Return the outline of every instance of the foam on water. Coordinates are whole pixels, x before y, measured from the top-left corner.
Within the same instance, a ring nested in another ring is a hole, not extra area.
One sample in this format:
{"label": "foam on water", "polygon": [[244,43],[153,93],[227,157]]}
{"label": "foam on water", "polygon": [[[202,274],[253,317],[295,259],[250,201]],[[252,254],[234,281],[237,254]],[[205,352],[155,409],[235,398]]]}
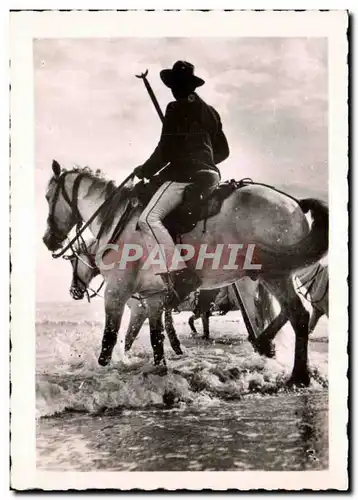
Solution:
{"label": "foam on water", "polygon": [[[216,405],[223,401],[237,400],[243,397],[258,397],[285,391],[285,384],[292,368],[294,341],[293,330],[287,326],[281,331],[276,340],[277,354],[275,359],[268,359],[255,353],[247,341],[247,335],[239,313],[233,312],[224,317],[211,318],[212,343],[190,337],[186,312],[174,316],[176,329],[183,346],[184,356],[178,357],[173,353],[166,338],[165,349],[169,371],[167,376],[161,376],[151,373],[152,355],[147,324],[144,325],[127,358],[122,360],[120,342],[115,349],[111,365],[104,368],[98,365],[97,360],[102,340],[103,324],[99,316],[92,321],[90,315],[85,315],[86,320],[75,321],[67,309],[70,322],[54,313],[52,322],[49,315],[38,317],[37,330],[37,417],[50,416],[68,410],[90,412],[98,412],[110,408],[121,408],[137,409],[163,405],[163,395],[169,393],[173,394],[176,404],[194,407]],[[328,352],[326,348],[317,349],[318,342],[310,342],[310,365],[312,373],[312,383],[308,391],[318,391],[327,387]],[[125,332],[129,316],[127,311],[120,331]],[[319,345],[327,347],[322,341]]]}

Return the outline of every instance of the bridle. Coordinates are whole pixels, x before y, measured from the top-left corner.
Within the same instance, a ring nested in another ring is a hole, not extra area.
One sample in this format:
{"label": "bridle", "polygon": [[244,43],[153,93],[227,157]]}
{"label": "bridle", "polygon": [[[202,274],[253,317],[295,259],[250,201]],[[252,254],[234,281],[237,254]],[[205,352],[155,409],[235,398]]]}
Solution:
{"label": "bridle", "polygon": [[[99,293],[103,286],[105,281],[103,279],[97,290],[94,290],[90,287],[82,280],[78,274],[78,265],[80,261],[87,267],[92,270],[98,270],[96,266],[90,262],[93,260],[93,254],[89,253],[88,248],[85,243],[81,235],[81,237],[85,245],[83,251],[81,248],[81,253],[85,253],[86,257],[88,258],[89,262],[86,261],[81,255],[78,250],[71,246],[72,254],[70,255],[64,255],[63,259],[70,261],[73,269],[73,281],[75,284],[74,288],[71,285],[70,293],[74,300],[81,300],[83,296],[82,291],[86,296],[89,303],[90,299],[96,296],[102,297],[99,294]],[[82,284],[83,290],[79,290],[78,283]],[[92,292],[90,295],[89,291]],[[75,262],[73,265],[73,260]]]}
{"label": "bridle", "polygon": [[74,182],[72,197],[72,201],[66,190],[64,182],[66,175],[72,173],[71,171],[61,174],[57,180],[57,187],[48,220],[58,241],[62,243],[67,238],[67,234],[65,234],[56,227],[54,215],[57,201],[61,192],[68,205],[70,206],[76,227],[76,234],[65,247],[61,249],[56,253],[52,253],[52,258],[58,258],[64,255],[80,237],[86,228],[88,228],[93,221],[105,207],[111,202],[114,195],[130,180],[134,178],[134,173],[129,174],[125,179],[116,189],[97,209],[87,221],[84,225],[83,221],[78,209],[78,195],[80,183],[82,179],[86,174],[78,174]]}
{"label": "bridle", "polygon": [[82,223],[82,218],[78,209],[78,197],[79,187],[84,174],[79,174],[74,181],[72,195],[72,200],[70,197],[66,189],[65,184],[66,177],[71,172],[63,172],[58,179],[54,178],[54,182],[56,182],[56,189],[48,218],[48,222],[56,240],[61,243],[67,238],[67,234],[60,230],[56,223],[55,214],[57,203],[61,193],[65,201],[69,206],[71,210],[72,216],[76,229],[80,230]]}
{"label": "bridle", "polygon": [[[78,208],[78,195],[80,184],[85,174],[78,174],[73,185],[72,200],[66,189],[65,184],[66,176],[71,172],[64,172],[59,178],[54,180],[57,184],[48,219],[52,231],[56,240],[60,242],[64,241],[68,236],[61,231],[57,226],[55,220],[55,216],[56,205],[61,193],[71,210],[73,219],[76,229],[76,235],[60,253],[65,260],[71,261],[75,260],[73,267],[73,277],[76,284],[79,283],[83,286],[88,302],[92,298],[98,295],[104,284],[104,279],[98,289],[94,290],[88,286],[78,275],[78,262],[80,261],[86,266],[95,271],[96,266],[88,263],[81,256],[78,250],[75,249],[74,242],[79,240],[81,247],[81,253],[84,253],[90,262],[93,256],[89,251],[86,243],[82,235],[83,231],[81,228],[83,224],[82,218]],[[82,291],[76,289],[71,287],[71,294],[74,299],[79,301],[82,297]],[[70,249],[72,253],[69,255],[63,255]],[[52,257],[56,258],[61,256],[53,253]],[[88,289],[93,293],[90,296]]]}
{"label": "bridle", "polygon": [[[52,252],[52,257],[56,259],[62,256],[66,260],[76,259],[76,263],[73,271],[75,280],[83,285],[88,301],[95,296],[99,296],[99,292],[104,284],[104,279],[96,291],[87,286],[78,275],[77,270],[79,260],[89,267],[96,268],[83,260],[78,251],[73,246],[76,241],[80,240],[86,255],[91,263],[91,256],[85,241],[82,235],[84,231],[98,215],[111,201],[114,194],[124,186],[128,182],[134,178],[134,173],[129,174],[111,195],[98,208],[92,215],[84,225],[78,206],[78,194],[81,181],[86,174],[79,173],[74,182],[72,194],[72,200],[65,187],[65,180],[67,175],[74,172],[69,171],[63,173],[57,178],[53,179],[56,183],[56,189],[48,218],[48,222],[56,240],[61,244],[69,236],[63,233],[57,226],[55,220],[55,212],[58,199],[61,193],[71,210],[73,219],[76,226],[76,235],[70,240],[66,246],[56,253]],[[81,298],[78,292],[73,289],[73,298],[77,300]],[[72,255],[65,255],[68,250],[71,250]],[[88,291],[89,290],[93,293],[90,295]]]}

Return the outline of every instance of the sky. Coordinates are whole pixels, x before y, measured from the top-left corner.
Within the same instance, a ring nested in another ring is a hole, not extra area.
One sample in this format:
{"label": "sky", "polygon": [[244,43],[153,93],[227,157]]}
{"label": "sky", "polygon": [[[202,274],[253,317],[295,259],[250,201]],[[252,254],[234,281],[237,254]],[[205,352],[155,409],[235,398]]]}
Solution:
{"label": "sky", "polygon": [[45,195],[46,187],[51,175],[51,163],[54,158],[67,168],[78,165],[101,169],[108,178],[120,183],[133,169],[147,159],[157,144],[161,129],[161,124],[142,82],[134,76],[148,69],[148,78],[163,110],[173,98],[169,89],[162,84],[159,75],[161,69],[170,68],[176,60],[186,60],[195,65],[195,73],[207,82],[198,91],[199,95],[219,111],[230,148],[230,157],[220,165],[222,179],[250,177],[259,182],[269,183],[296,196],[313,196],[328,200],[328,90],[327,41],[319,38],[239,38],[165,38],[39,39],[34,41],[35,129],[35,161],[37,249],[37,301],[71,300],[68,292],[71,276],[70,264],[61,259],[54,261],[42,242],[48,211]]}

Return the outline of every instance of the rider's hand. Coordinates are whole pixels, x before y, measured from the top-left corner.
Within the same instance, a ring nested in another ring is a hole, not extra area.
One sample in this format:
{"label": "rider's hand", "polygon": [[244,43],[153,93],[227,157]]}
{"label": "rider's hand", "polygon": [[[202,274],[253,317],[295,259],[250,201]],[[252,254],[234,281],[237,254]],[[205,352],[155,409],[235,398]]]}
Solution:
{"label": "rider's hand", "polygon": [[142,166],[139,166],[135,168],[133,174],[134,172],[134,175],[140,179],[143,179],[144,177],[144,175],[142,171]]}

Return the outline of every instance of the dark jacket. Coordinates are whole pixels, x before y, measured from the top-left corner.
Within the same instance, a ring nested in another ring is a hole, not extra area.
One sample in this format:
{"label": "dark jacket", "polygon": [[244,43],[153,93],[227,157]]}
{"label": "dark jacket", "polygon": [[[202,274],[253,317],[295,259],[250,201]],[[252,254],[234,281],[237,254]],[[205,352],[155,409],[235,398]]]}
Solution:
{"label": "dark jacket", "polygon": [[222,129],[220,117],[214,108],[206,104],[195,92],[187,98],[169,103],[166,110],[160,141],[153,154],[142,166],[142,172],[145,177],[149,178],[169,163],[171,164],[164,170],[164,180],[170,180],[181,182],[195,180],[195,172],[207,169],[218,171],[216,165],[226,159],[230,153],[227,141]]}

